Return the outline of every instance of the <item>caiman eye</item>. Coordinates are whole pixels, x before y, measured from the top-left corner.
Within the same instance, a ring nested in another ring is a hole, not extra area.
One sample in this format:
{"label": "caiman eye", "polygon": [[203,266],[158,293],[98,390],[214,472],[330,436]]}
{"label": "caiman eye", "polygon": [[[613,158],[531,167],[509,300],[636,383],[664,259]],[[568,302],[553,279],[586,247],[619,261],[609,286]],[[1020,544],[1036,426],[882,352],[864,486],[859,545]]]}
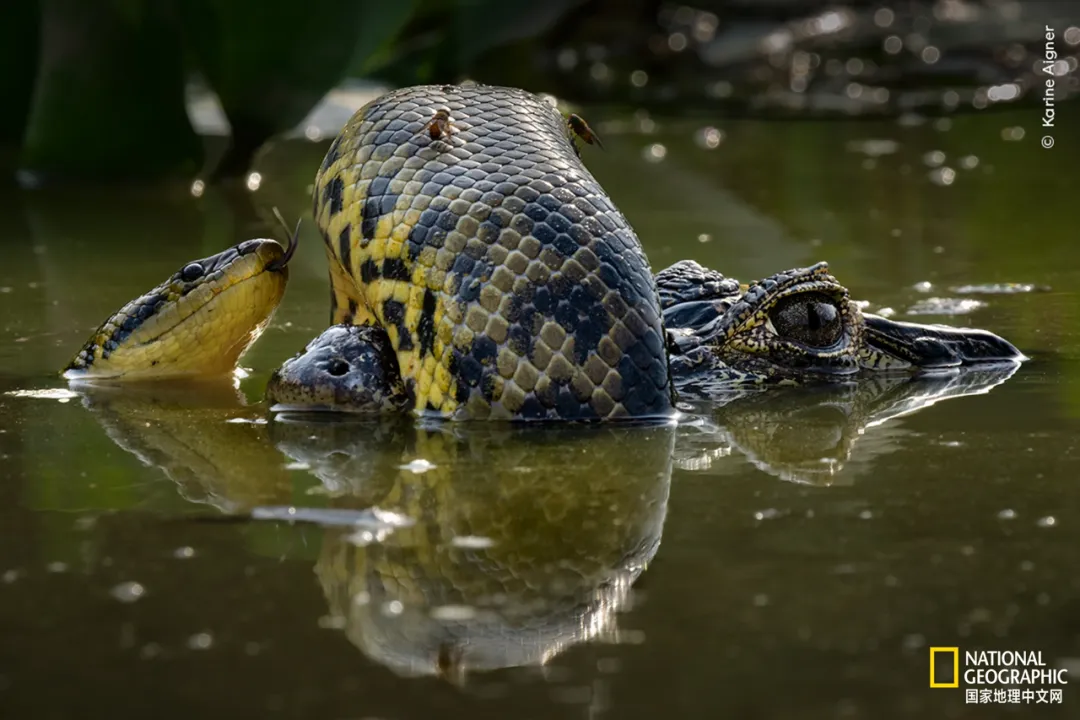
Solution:
{"label": "caiman eye", "polygon": [[781,299],[770,314],[770,319],[778,335],[801,343],[809,347],[824,348],[834,345],[840,338],[843,330],[840,312],[833,300],[819,293],[799,293]]}
{"label": "caiman eye", "polygon": [[192,282],[202,277],[204,273],[204,267],[199,263],[190,263],[181,270],[180,275],[181,279],[186,282]]}

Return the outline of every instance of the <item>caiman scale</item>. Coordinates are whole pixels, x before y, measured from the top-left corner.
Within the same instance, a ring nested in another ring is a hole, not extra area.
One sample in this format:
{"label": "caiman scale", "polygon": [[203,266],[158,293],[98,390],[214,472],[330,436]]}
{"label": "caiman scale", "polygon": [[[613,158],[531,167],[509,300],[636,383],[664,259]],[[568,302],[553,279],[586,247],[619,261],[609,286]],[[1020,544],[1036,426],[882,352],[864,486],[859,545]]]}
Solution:
{"label": "caiman scale", "polygon": [[[273,374],[267,393],[276,407],[367,412],[406,411],[453,419],[636,419],[672,416],[677,392],[736,385],[848,379],[863,373],[918,371],[989,362],[1016,363],[1024,358],[1012,344],[987,331],[902,323],[863,313],[823,263],[784,272],[746,286],[691,261],[682,261],[654,276],[634,230],[580,159],[576,141],[600,142],[580,117],[566,118],[544,99],[521,90],[479,85],[411,87],[391,92],[360,108],[331,145],[315,178],[314,217],[326,245],[331,288],[331,328]],[[271,241],[249,241],[214,257],[189,263],[171,278],[106,321],[67,368],[67,377],[136,378],[208,374],[226,371],[266,325],[284,290],[287,257]]]}

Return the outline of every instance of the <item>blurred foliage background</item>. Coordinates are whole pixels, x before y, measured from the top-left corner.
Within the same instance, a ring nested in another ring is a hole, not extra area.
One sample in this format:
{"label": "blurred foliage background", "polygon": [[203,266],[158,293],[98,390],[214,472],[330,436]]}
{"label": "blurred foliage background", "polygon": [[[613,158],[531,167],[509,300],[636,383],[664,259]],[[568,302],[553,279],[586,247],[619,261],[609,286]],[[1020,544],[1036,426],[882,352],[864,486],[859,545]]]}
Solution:
{"label": "blurred foliage background", "polygon": [[[1039,103],[1046,75],[1046,27],[1055,27],[1053,68],[1059,103],[1076,96],[1080,83],[1076,71],[1080,40],[1080,2],[1053,0],[911,0],[870,3],[826,3],[815,0],[700,0],[686,4],[655,0],[397,0],[319,0],[268,2],[257,0],[9,0],[0,7],[0,85],[5,111],[0,114],[0,160],[5,176],[19,174],[22,184],[85,179],[156,180],[204,175],[213,180],[243,176],[267,141],[292,131],[312,117],[331,89],[361,82],[365,88],[471,80],[519,86],[578,102],[684,115],[721,113],[727,117],[880,117],[953,114]],[[207,154],[199,123],[191,121],[201,101],[220,110],[229,139],[226,149]],[[317,133],[334,133],[349,113],[338,112],[333,122],[314,122]]]}

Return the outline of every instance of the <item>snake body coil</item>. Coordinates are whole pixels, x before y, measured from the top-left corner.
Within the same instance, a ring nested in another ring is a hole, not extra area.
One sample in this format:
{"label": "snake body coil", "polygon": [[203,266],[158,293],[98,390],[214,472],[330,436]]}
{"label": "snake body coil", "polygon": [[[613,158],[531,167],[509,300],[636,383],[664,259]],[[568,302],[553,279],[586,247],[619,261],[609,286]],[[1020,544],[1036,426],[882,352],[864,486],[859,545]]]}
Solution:
{"label": "snake body coil", "polygon": [[327,246],[333,290],[332,323],[377,324],[389,335],[413,409],[455,418],[600,419],[669,415],[673,404],[659,303],[654,280],[634,230],[579,159],[564,116],[534,94],[511,88],[465,85],[413,87],[391,92],[361,108],[330,147],[315,182],[314,216]]}

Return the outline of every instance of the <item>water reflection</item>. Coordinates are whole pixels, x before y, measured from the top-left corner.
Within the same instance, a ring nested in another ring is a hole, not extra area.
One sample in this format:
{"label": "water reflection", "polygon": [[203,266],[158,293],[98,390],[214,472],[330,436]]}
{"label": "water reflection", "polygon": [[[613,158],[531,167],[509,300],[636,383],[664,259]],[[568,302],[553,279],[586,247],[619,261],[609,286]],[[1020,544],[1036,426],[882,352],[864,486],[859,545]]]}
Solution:
{"label": "water reflection", "polygon": [[[736,450],[761,470],[784,480],[827,487],[849,461],[869,466],[892,446],[865,431],[947,399],[988,392],[1016,371],[1011,367],[915,378],[880,378],[829,387],[783,388],[731,398],[723,405],[700,406],[678,427],[520,427],[490,424],[445,424],[417,428],[409,418],[350,420],[328,415],[279,415],[268,419],[262,406],[248,406],[230,383],[181,387],[164,384],[140,387],[80,386],[82,402],[116,445],[166,474],[189,502],[210,504],[234,519],[313,522],[323,527],[315,571],[329,610],[329,619],[367,658],[403,676],[433,675],[460,684],[476,673],[500,668],[542,665],[568,647],[586,641],[619,642],[617,615],[633,601],[632,586],[660,548],[673,468],[714,471],[722,457]],[[304,471],[315,483],[298,496],[292,471]]]}
{"label": "water reflection", "polygon": [[929,374],[913,378],[893,375],[866,378],[847,383],[794,388],[777,388],[731,398],[729,402],[714,409],[699,406],[697,418],[681,425],[675,460],[680,469],[705,472],[734,450],[745,456],[758,469],[786,481],[825,487],[850,479],[838,477],[852,459],[863,465],[896,448],[883,433],[867,435],[866,431],[899,417],[911,414],[944,400],[986,393],[1010,378],[1020,365],[1010,365],[965,368],[958,372]]}
{"label": "water reflection", "polygon": [[632,584],[659,548],[669,492],[674,427],[645,427],[630,429],[570,428],[451,427],[410,432],[399,450],[371,458],[384,466],[397,460],[397,473],[364,471],[362,483],[339,472],[357,463],[353,451],[371,440],[367,424],[335,425],[333,431],[349,460],[328,455],[324,423],[274,423],[272,428],[278,447],[339,489],[350,484],[384,509],[410,517],[414,524],[380,536],[371,530],[327,529],[316,570],[333,617],[339,619],[349,640],[374,660],[403,675],[435,675],[459,682],[471,671],[542,664],[564,648],[589,639],[619,641],[615,614],[627,604]]}

